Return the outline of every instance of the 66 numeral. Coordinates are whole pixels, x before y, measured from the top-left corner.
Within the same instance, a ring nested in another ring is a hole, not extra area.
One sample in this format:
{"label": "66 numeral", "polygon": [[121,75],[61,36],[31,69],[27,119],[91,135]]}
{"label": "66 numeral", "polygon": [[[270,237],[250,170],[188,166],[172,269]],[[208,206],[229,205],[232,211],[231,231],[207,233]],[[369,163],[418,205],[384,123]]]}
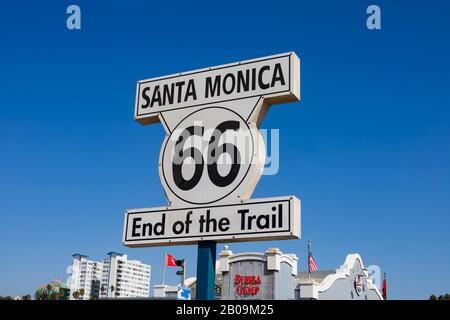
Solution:
{"label": "66 numeral", "polygon": [[[240,167],[240,154],[238,149],[234,144],[228,143],[224,143],[219,146],[220,137],[228,130],[238,131],[240,126],[239,121],[224,121],[215,128],[208,144],[207,161],[207,169],[208,175],[212,183],[219,187],[225,187],[231,184],[238,175]],[[202,177],[205,163],[202,152],[194,146],[184,150],[184,145],[190,136],[203,136],[205,128],[197,126],[190,126],[182,131],[175,145],[174,150],[175,156],[180,158],[172,163],[172,168],[174,181],[177,187],[184,191],[190,190],[198,184]],[[224,176],[220,175],[217,162],[220,156],[226,152],[232,159],[231,170]],[[184,178],[182,172],[183,163],[186,158],[193,158],[195,163],[195,168],[193,176],[189,179]]]}

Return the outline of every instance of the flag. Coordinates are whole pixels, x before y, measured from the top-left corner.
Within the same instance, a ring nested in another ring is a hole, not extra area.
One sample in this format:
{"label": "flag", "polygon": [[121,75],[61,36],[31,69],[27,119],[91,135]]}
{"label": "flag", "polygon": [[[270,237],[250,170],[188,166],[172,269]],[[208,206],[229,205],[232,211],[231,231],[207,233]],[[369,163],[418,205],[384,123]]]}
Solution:
{"label": "flag", "polygon": [[179,260],[176,260],[175,262],[176,266],[182,267],[181,268],[181,270],[177,271],[176,274],[182,276],[184,276],[184,264],[185,260],[183,259]]}
{"label": "flag", "polygon": [[176,260],[175,262],[176,266],[183,267],[184,267],[184,259],[179,259],[181,260]]}
{"label": "flag", "polygon": [[166,253],[165,265],[168,266],[178,266],[177,264],[177,260],[171,255]]}
{"label": "flag", "polygon": [[384,299],[386,300],[387,298],[387,288],[386,273],[384,273],[384,277],[382,285],[382,294]]}
{"label": "flag", "polygon": [[316,263],[312,255],[313,254],[309,254],[308,259],[309,269],[309,273],[315,272],[318,268]]}

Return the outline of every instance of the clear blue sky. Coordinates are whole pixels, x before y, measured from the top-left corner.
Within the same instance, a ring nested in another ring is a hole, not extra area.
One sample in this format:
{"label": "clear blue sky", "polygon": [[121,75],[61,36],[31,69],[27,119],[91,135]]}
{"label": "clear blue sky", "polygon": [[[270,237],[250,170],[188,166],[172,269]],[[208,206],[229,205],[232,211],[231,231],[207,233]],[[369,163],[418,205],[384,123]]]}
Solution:
{"label": "clear blue sky", "polygon": [[[157,171],[157,160],[164,133],[162,125],[142,126],[132,121],[136,80],[294,50],[301,59],[302,102],[273,106],[261,127],[280,129],[281,161],[279,175],[262,177],[253,197],[295,194],[302,200],[303,240],[232,244],[230,248],[236,252],[260,250],[275,246],[300,255],[299,268],[306,270],[306,239],[313,239],[313,253],[321,269],[336,269],[344,260],[347,253],[359,252],[367,265],[376,264],[387,274],[390,298],[421,298],[450,291],[450,234],[450,80],[449,3],[445,1],[277,1],[210,1],[203,3],[191,1],[76,1],[82,12],[82,31],[66,30],[66,1],[1,1],[0,17],[0,295],[33,293],[36,287],[55,277],[66,277],[65,270],[75,251],[100,260],[112,249],[153,265],[152,285],[161,280],[163,250],[188,259],[188,275],[195,275],[196,246],[130,249],[121,246],[121,237],[124,208],[163,206],[166,202]],[[369,31],[365,26],[368,4],[378,4],[382,11],[382,31]],[[175,269],[170,270],[168,280],[175,282]]]}

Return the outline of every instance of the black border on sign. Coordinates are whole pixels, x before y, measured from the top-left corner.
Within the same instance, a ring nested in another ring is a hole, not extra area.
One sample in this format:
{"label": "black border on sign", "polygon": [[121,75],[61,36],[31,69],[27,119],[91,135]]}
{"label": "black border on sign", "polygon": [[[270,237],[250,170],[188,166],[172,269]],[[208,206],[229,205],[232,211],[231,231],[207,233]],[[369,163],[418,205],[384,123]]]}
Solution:
{"label": "black border on sign", "polygon": [[[170,111],[188,108],[205,105],[238,100],[256,97],[281,93],[286,92],[291,92],[291,53],[281,56],[258,60],[242,63],[236,63],[232,65],[222,67],[212,68],[205,70],[194,72],[181,73],[180,75],[159,78],[154,80],[150,80],[141,82],[138,82],[138,94],[135,109],[136,107],[136,112],[135,119],[145,116],[149,116],[148,117],[157,115],[162,112]],[[140,99],[141,85],[143,84],[186,76],[193,75],[201,73],[213,71],[255,63],[271,60],[282,58],[286,57],[290,58],[289,59],[289,89],[265,94],[258,94],[250,96],[246,96],[241,98],[230,99],[226,99],[218,101],[214,101],[200,104],[195,104],[177,108],[171,108],[166,110],[162,110],[146,113],[139,113],[139,103]]]}
{"label": "black border on sign", "polygon": [[[217,199],[207,202],[202,203],[189,201],[178,195],[171,187],[168,182],[165,174],[164,165],[164,158],[166,153],[166,149],[167,145],[171,138],[171,136],[169,136],[165,143],[161,159],[161,169],[163,176],[165,184],[169,189],[172,193],[174,195],[181,200],[187,203],[197,205],[204,205],[213,203],[221,200],[225,198],[235,191],[243,182],[247,176],[251,167],[251,163],[248,167],[247,170],[242,178],[238,184],[229,192],[225,195]],[[233,110],[225,107],[217,106],[206,107],[195,111],[195,112],[191,113],[184,118],[174,127],[173,132],[175,132],[182,122],[194,114],[208,109],[223,109],[229,111],[234,114],[238,116],[246,126],[249,131],[251,129],[247,121],[239,114]],[[252,147],[251,154],[253,159],[255,149],[255,140],[251,134]]]}
{"label": "black border on sign", "polygon": [[272,233],[285,232],[291,232],[291,207],[290,202],[294,199],[292,198],[288,199],[276,200],[255,202],[232,204],[225,205],[207,206],[203,206],[184,208],[178,208],[163,210],[154,210],[135,212],[127,212],[125,231],[125,242],[144,241],[157,241],[170,239],[189,238],[207,238],[221,236],[216,234],[212,235],[197,236],[181,236],[177,238],[175,237],[168,237],[153,239],[155,238],[144,238],[128,240],[128,228],[129,216],[135,214],[152,213],[165,212],[185,210],[204,209],[216,208],[220,207],[241,206],[256,204],[280,203],[284,202],[288,202],[288,227],[286,230],[268,231],[251,232],[237,233],[224,234],[223,236],[243,235],[254,234]]}

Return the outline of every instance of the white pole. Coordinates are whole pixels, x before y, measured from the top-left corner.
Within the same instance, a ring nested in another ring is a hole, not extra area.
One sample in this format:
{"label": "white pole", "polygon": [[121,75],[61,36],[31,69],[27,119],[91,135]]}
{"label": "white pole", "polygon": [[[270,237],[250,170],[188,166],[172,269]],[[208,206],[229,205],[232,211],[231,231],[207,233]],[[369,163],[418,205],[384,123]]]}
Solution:
{"label": "white pole", "polygon": [[182,287],[184,287],[184,285],[186,277],[186,259],[185,257],[183,264],[183,278]]}
{"label": "white pole", "polygon": [[166,252],[164,252],[163,267],[163,277],[162,282],[163,286],[165,284],[165,280],[166,266]]}
{"label": "white pole", "polygon": [[310,262],[311,246],[311,240],[308,240],[308,279],[310,283],[311,281],[311,277],[310,266]]}

